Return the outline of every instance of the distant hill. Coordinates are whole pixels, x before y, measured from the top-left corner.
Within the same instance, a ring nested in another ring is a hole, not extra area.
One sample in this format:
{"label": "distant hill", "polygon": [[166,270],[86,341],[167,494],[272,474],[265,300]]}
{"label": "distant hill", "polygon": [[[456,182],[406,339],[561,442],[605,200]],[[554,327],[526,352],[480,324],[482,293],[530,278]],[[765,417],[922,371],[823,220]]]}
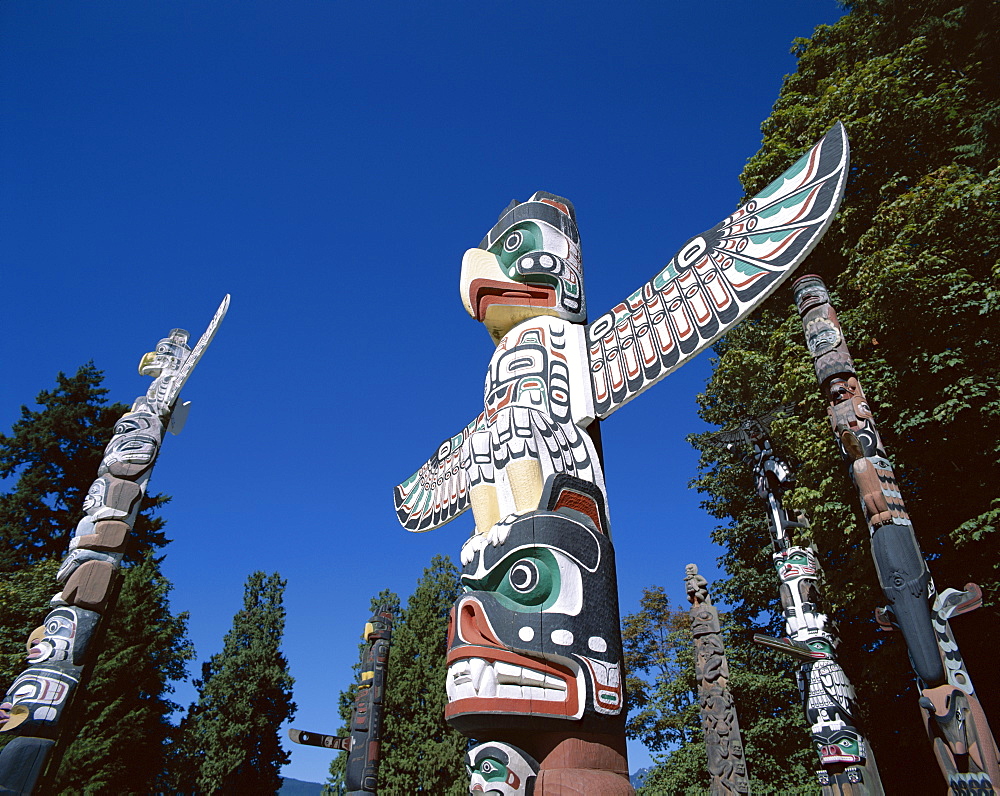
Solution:
{"label": "distant hill", "polygon": [[282,786],[278,792],[279,796],[319,796],[323,788],[322,784],[302,781],[292,778],[282,777]]}
{"label": "distant hill", "polygon": [[640,769],[634,773],[630,774],[630,783],[634,788],[638,788],[642,786],[644,778],[650,769],[649,767]]}

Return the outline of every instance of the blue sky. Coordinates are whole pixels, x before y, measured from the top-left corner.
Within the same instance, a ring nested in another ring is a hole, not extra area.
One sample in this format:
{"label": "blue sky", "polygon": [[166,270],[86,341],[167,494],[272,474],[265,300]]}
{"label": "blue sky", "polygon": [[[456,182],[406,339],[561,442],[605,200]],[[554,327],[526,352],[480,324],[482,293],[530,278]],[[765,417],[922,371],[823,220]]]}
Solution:
{"label": "blue sky", "polygon": [[[112,399],[129,402],[148,385],[135,371],[139,358],[174,326],[200,334],[225,292],[233,294],[230,314],[184,393],[194,404],[186,430],[164,444],[151,488],[170,494],[165,572],[174,583],[173,607],[187,611],[200,662],[217,651],[241,601],[243,581],[252,570],[279,571],[288,581],[285,649],[296,683],[297,727],[323,732],[337,728],[337,693],[349,680],[370,596],[387,586],[406,598],[434,553],[457,555],[472,517],[420,536],[400,529],[392,509],[390,490],[479,412],[491,343],[486,330],[465,314],[458,295],[459,264],[509,202],[543,189],[572,199],[580,223],[590,318],[596,318],[651,277],[684,241],[728,215],[742,195],[737,175],[760,145],[760,127],[794,63],[790,42],[843,13],[834,0],[772,0],[766,3],[458,3],[292,1],[48,2],[0,2],[0,270],[5,297],[0,427],[11,427],[22,403],[92,358],[105,372]],[[682,605],[684,564],[695,560],[709,579],[717,574],[710,518],[689,485],[698,459],[683,437],[703,429],[694,400],[711,371],[707,352],[613,416],[602,427],[623,612],[635,611],[643,587],[659,583]],[[295,746],[286,776],[322,782],[330,759],[326,750]],[[649,764],[643,748],[631,746],[631,769]],[[194,690],[184,685],[176,699],[189,702]]]}

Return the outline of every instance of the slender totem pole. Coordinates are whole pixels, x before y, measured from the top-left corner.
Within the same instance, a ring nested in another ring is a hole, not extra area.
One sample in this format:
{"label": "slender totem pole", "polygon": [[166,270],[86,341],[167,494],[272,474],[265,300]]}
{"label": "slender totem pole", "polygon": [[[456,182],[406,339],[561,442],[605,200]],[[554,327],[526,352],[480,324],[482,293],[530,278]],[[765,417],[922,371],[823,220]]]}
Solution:
{"label": "slender totem pole", "polygon": [[56,577],[63,589],[52,598],[45,622],[30,635],[27,644],[29,665],[9,688],[0,707],[0,732],[16,735],[0,752],[0,793],[31,794],[60,735],[70,728],[69,707],[81,698],[82,686],[97,653],[99,626],[112,614],[120,586],[119,567],[166,429],[175,435],[181,431],[190,408],[190,401],[175,408],[181,389],[211,342],[229,306],[228,294],[193,350],[187,344],[189,333],[175,328],[139,363],[139,373],[154,377],[150,388],[117,423],[94,481],[84,501],[84,518],[78,523],[69,544],[69,551]]}
{"label": "slender totem pole", "polygon": [[345,737],[325,735],[293,729],[288,731],[291,740],[300,744],[340,750],[349,753],[344,777],[349,796],[362,796],[366,794],[377,794],[377,787],[383,707],[394,616],[384,605],[366,624],[362,637],[369,644],[362,653],[361,672],[350,725],[350,735]]}
{"label": "slender totem pole", "polygon": [[921,694],[919,701],[929,738],[951,794],[992,793],[1000,786],[997,746],[950,628],[948,619],[981,606],[980,588],[970,582],[963,591],[948,589],[938,594],[922,554],[891,468],[824,282],[812,275],[800,278],[792,288],[822,394],[829,402],[828,413],[834,435],[858,492],[871,537],[872,553],[881,587],[889,604],[875,613],[884,629],[898,629],[904,637]]}
{"label": "slender totem pole", "polygon": [[714,441],[731,449],[752,447],[755,465],[755,479],[758,495],[768,504],[773,564],[780,582],[779,591],[785,622],[786,638],[780,640],[755,633],[755,641],[783,652],[802,662],[797,677],[805,714],[822,768],[817,773],[824,796],[881,796],[883,791],[873,752],[859,725],[855,693],[849,680],[837,661],[835,652],[840,640],[821,609],[822,572],[816,549],[795,544],[793,533],[808,527],[804,516],[792,521],[783,507],[782,496],[795,485],[789,466],[773,449],[770,439],[770,424],[778,415],[787,413],[794,407],[784,407],[761,416],[744,420],[738,429],[714,434]]}
{"label": "slender totem pole", "polygon": [[695,669],[699,687],[700,711],[704,733],[709,772],[711,776],[710,791],[713,796],[724,794],[744,794],[749,792],[746,766],[736,708],[728,688],[729,671],[717,610],[712,604],[705,578],[700,576],[696,564],[688,564],[686,568],[686,595],[693,606],[690,610],[691,626],[695,649]]}
{"label": "slender totem pole", "polygon": [[842,196],[848,153],[845,131],[839,124],[763,192],[710,230],[689,240],[657,275],[588,326],[579,237],[574,208],[568,200],[540,191],[524,203],[512,202],[479,245],[463,256],[460,295],[469,314],[485,325],[497,347],[487,370],[483,410],[456,435],[444,441],[426,464],[394,490],[400,524],[412,531],[430,531],[472,507],[476,528],[461,552],[465,592],[454,605],[448,645],[448,723],[484,743],[469,754],[474,777],[480,775],[480,753],[493,776],[498,760],[512,776],[500,793],[530,793],[529,777],[514,773],[537,770],[535,793],[629,794],[621,671],[622,655],[615,571],[597,422],[676,369],[727,331],[773,292],[812,249],[830,224]]}

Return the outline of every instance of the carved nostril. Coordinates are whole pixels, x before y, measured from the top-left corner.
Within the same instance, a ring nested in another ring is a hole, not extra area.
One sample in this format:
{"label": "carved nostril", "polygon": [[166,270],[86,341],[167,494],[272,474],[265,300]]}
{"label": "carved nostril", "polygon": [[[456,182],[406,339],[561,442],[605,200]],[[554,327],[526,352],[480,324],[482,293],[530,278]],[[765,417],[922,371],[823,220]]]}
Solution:
{"label": "carved nostril", "polygon": [[479,602],[473,599],[466,599],[458,610],[460,641],[471,645],[503,647],[503,646],[491,628],[485,612]]}

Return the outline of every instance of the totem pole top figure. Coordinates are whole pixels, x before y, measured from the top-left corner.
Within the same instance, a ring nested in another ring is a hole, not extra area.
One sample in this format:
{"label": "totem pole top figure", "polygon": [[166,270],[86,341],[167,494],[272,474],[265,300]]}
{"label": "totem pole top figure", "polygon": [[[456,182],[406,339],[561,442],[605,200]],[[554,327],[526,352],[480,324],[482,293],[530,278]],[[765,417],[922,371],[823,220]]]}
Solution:
{"label": "totem pole top figure", "polygon": [[[589,434],[580,434],[695,356],[740,321],[782,284],[814,247],[830,225],[842,198],[849,154],[846,133],[839,121],[816,145],[758,195],[709,230],[688,240],[660,272],[588,326],[580,242],[573,205],[567,200],[539,190],[525,203],[512,202],[476,249],[464,254],[460,284],[462,301],[471,316],[485,324],[497,346],[487,374],[484,410],[460,432],[447,440],[420,470],[395,489],[395,502],[400,523],[410,531],[426,531],[450,521],[472,506],[478,534],[485,534],[511,515],[542,508],[542,484],[565,472],[593,484],[600,494],[574,500],[576,507],[604,499],[603,475]],[[596,506],[584,510],[603,533],[608,523]],[[546,489],[547,499],[560,499]]]}
{"label": "totem pole top figure", "polygon": [[[476,529],[461,551],[463,594],[455,604],[449,639],[446,717],[453,727],[482,741],[517,740],[511,751],[539,761],[538,787],[606,793],[630,792],[625,761],[621,650],[616,580],[597,423],[707,347],[773,292],[808,254],[831,223],[843,193],[848,157],[846,134],[839,122],[808,152],[760,194],[710,230],[688,240],[664,268],[620,303],[588,326],[580,243],[574,208],[568,200],[539,190],[527,202],[510,204],[479,245],[463,256],[460,287],[466,311],[485,325],[496,345],[487,371],[482,411],[461,431],[443,442],[422,468],[394,490],[397,516],[407,530],[424,532],[452,520],[471,506]],[[585,733],[608,754],[595,763],[581,751],[554,751],[559,733]],[[609,777],[589,776],[592,769],[602,769]]]}

